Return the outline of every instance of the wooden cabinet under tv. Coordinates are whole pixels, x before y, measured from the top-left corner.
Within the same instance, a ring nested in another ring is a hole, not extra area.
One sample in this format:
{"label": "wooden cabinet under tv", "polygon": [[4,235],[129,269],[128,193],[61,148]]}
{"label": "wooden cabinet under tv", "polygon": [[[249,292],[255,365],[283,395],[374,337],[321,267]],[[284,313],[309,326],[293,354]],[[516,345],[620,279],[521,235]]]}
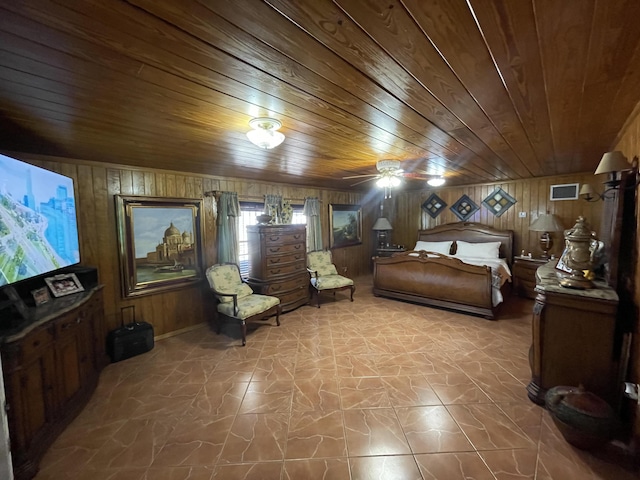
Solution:
{"label": "wooden cabinet under tv", "polygon": [[102,287],[96,286],[83,292],[51,300],[46,304],[36,308],[33,317],[22,329],[13,329],[3,335],[0,350],[2,361],[14,475],[16,480],[32,479],[37,472],[40,460],[55,439],[86,405],[97,385],[100,372],[107,363],[105,351],[103,294]]}

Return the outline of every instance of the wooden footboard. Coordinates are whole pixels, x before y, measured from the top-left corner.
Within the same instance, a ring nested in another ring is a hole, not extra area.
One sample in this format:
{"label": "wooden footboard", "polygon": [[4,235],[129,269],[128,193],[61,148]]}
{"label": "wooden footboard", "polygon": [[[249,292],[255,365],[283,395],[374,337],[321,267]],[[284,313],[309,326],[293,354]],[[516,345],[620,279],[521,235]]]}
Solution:
{"label": "wooden footboard", "polygon": [[494,309],[492,305],[492,276],[490,267],[469,265],[455,258],[441,256],[427,258],[423,251],[417,256],[409,255],[420,252],[406,252],[392,257],[376,257],[374,261],[373,290],[374,295],[400,299],[433,306],[443,307],[483,316],[490,319],[494,319]]}

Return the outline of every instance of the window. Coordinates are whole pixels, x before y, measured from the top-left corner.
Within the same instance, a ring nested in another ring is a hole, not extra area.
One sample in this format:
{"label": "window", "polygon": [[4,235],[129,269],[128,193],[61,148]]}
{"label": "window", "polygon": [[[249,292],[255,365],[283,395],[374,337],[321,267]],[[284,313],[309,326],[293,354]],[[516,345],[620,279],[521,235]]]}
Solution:
{"label": "window", "polygon": [[[238,238],[239,242],[239,253],[240,271],[243,278],[247,278],[249,271],[249,248],[247,234],[247,226],[257,224],[256,217],[264,212],[264,204],[256,202],[246,202],[240,201],[241,214],[238,222],[239,226]],[[293,209],[292,224],[307,224],[306,216],[302,213],[303,209],[303,205],[298,205],[292,204]]]}

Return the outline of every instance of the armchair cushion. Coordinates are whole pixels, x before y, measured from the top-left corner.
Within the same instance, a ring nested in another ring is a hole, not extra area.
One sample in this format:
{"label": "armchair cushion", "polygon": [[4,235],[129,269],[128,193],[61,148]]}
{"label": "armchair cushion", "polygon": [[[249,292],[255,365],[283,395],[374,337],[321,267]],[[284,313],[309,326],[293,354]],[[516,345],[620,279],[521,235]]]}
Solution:
{"label": "armchair cushion", "polygon": [[217,308],[218,312],[233,318],[244,319],[266,311],[271,308],[278,305],[280,301],[278,297],[256,294],[252,294],[241,299],[238,299],[238,313],[234,314],[234,305],[230,302],[220,303]]}
{"label": "armchair cushion", "polygon": [[246,297],[253,294],[251,287],[242,281],[237,266],[230,264],[216,266],[208,269],[206,273],[211,288],[218,292],[228,293],[230,295],[217,295],[220,302],[225,303],[233,302],[232,294],[237,294],[239,299]]}
{"label": "armchair cushion", "polygon": [[307,257],[308,267],[311,271],[317,272],[318,276],[333,275],[337,275],[338,273],[336,267],[332,262],[331,253],[330,251],[316,251],[312,252],[309,252]]}
{"label": "armchair cushion", "polygon": [[350,279],[337,274],[332,275],[328,275],[320,276],[317,278],[311,278],[311,285],[318,290],[323,290],[339,288],[349,286],[354,284],[353,280]]}

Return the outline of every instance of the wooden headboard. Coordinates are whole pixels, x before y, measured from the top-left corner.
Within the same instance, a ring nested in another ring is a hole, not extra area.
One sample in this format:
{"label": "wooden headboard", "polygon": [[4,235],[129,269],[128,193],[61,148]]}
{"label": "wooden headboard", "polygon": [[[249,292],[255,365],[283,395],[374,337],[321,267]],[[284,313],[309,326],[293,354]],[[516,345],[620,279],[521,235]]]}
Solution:
{"label": "wooden headboard", "polygon": [[457,222],[437,226],[431,229],[418,231],[418,240],[423,241],[436,241],[459,240],[471,243],[501,241],[500,252],[500,257],[506,259],[510,266],[513,260],[513,230],[499,230],[482,224],[467,222]]}

